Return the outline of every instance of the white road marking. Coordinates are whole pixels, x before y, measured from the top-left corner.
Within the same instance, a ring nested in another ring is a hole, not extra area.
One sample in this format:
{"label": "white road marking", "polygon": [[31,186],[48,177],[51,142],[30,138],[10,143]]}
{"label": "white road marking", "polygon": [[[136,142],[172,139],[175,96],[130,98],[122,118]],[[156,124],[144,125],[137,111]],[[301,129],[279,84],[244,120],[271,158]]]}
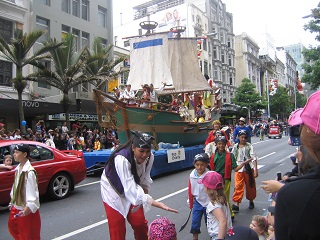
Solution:
{"label": "white road marking", "polygon": [[264,156],[260,157],[258,157],[258,160],[260,160],[267,157],[272,155],[276,153],[277,152],[273,152],[271,153],[270,153]]}
{"label": "white road marking", "polygon": [[[99,226],[108,222],[108,220],[106,219],[93,224],[87,226],[74,231],[61,236],[53,239],[51,240],[62,240],[71,237],[80,233],[91,229]],[[156,199],[156,201],[162,201],[166,199],[181,193],[187,191],[188,188],[184,188],[182,189],[167,195],[160,198]],[[87,186],[95,184],[100,183],[100,181],[96,181],[94,182],[88,183],[77,186],[74,188],[78,188]],[[262,159],[271,155],[275,154],[277,152],[273,152],[271,153],[266,155],[259,158],[260,159]],[[266,165],[258,165],[258,169],[259,169],[265,166]],[[282,159],[281,159],[280,162],[284,160]],[[290,153],[289,157],[291,155]]]}
{"label": "white road marking", "polygon": [[75,188],[78,188],[87,186],[92,185],[98,183],[100,183],[100,181],[94,181],[96,182],[92,182],[80,185],[75,186]]}
{"label": "white road marking", "polygon": [[65,238],[71,237],[80,233],[86,231],[95,227],[99,226],[108,222],[108,220],[107,219],[87,226],[74,231],[69,233],[53,239],[51,240],[60,240],[67,239]]}

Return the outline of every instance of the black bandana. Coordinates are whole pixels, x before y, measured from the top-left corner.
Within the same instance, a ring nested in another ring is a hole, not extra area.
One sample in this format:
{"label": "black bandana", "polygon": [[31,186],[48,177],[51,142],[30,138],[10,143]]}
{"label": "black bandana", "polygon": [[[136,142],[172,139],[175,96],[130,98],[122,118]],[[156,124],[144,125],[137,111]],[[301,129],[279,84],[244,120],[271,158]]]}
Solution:
{"label": "black bandana", "polygon": [[136,147],[140,148],[151,149],[151,145],[153,140],[154,140],[154,137],[148,134],[144,133],[140,131],[132,131],[130,132],[134,135],[133,140],[133,146]]}

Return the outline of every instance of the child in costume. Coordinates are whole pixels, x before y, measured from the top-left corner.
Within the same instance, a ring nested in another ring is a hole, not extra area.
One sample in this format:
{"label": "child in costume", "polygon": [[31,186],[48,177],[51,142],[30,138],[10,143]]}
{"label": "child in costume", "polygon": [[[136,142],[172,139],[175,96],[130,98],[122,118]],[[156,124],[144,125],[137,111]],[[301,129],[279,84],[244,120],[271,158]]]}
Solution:
{"label": "child in costume", "polygon": [[207,218],[206,215],[206,207],[209,202],[209,196],[204,192],[203,184],[199,184],[199,179],[202,179],[205,174],[209,171],[207,167],[208,167],[209,159],[208,155],[206,153],[202,153],[195,155],[194,160],[194,165],[195,169],[191,173],[189,178],[188,189],[188,200],[190,209],[192,209],[192,221],[190,233],[194,234],[193,235],[193,240],[198,239],[198,234],[202,232],[200,231],[201,223],[201,219],[203,215],[206,223]]}
{"label": "child in costume", "polygon": [[14,149],[14,154],[13,154],[15,161],[20,163],[15,170],[15,178],[13,186],[10,194],[11,196],[10,208],[11,208],[10,214],[8,222],[8,228],[10,233],[14,239],[26,239],[39,240],[40,236],[41,222],[39,210],[40,206],[39,199],[39,192],[38,188],[36,171],[32,166],[28,158],[30,154],[30,150],[29,145],[23,144],[18,144]]}

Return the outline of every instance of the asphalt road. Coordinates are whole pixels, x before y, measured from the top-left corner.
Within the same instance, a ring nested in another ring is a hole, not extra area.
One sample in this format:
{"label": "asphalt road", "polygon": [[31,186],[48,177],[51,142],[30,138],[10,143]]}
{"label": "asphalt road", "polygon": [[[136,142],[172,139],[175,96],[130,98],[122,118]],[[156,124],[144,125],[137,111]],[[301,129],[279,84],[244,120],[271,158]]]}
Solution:
{"label": "asphalt road", "polygon": [[[44,240],[50,239],[59,240],[65,239],[84,240],[94,239],[92,240],[109,239],[107,222],[100,194],[99,176],[90,176],[83,181],[68,198],[58,201],[41,200],[41,206],[40,210],[42,223],[41,236]],[[261,180],[275,179],[277,171],[284,173],[292,169],[292,164],[288,157],[291,153],[295,152],[295,147],[289,146],[287,143],[288,136],[281,139],[268,139],[260,142],[258,138],[254,137],[252,142],[259,159],[258,163],[259,167],[259,176],[257,179],[257,197],[255,201],[255,209],[251,210],[248,209],[248,201],[244,199],[240,206],[240,212],[236,214],[235,218],[234,225],[249,225],[253,215],[261,215],[266,213],[266,208],[269,206],[268,197],[261,188]],[[179,214],[170,213],[153,207],[146,215],[149,222],[161,216],[166,216],[176,224],[178,231],[187,218],[189,211],[187,203],[187,182],[191,169],[156,177],[152,186],[150,194],[153,198],[163,202],[167,205],[178,210]],[[0,211],[0,240],[7,240],[12,239],[9,234],[7,229],[8,211]],[[178,233],[178,240],[191,239],[190,228],[190,220],[189,223],[183,231]],[[203,222],[199,239],[209,239],[206,229]],[[127,223],[127,240],[134,239],[131,227]]]}

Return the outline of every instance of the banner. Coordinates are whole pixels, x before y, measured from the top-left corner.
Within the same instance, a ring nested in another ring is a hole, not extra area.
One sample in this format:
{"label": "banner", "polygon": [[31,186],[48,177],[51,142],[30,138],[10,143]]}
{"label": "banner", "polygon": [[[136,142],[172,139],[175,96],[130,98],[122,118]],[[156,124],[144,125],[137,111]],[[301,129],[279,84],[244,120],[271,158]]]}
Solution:
{"label": "banner", "polygon": [[169,163],[185,160],[185,150],[184,148],[180,148],[178,149],[171,149],[167,150],[167,154],[168,162]]}
{"label": "banner", "polygon": [[278,88],[278,80],[276,79],[270,79],[269,82],[269,95],[272,96],[275,94],[276,94],[276,92]]}

